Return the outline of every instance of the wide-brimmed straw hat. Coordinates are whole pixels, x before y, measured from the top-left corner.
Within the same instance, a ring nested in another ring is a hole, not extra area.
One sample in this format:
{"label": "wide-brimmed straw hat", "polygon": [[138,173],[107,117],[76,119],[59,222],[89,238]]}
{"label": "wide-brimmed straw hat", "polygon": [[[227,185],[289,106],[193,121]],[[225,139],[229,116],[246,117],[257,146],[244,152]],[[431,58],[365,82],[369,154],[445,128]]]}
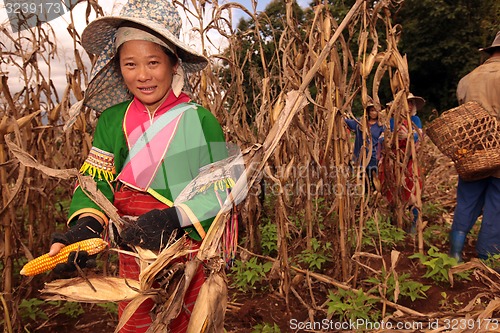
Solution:
{"label": "wide-brimmed straw hat", "polygon": [[500,48],[500,31],[498,31],[495,38],[492,43],[491,46],[479,49],[479,51],[482,51],[491,54],[496,50],[494,49]]}
{"label": "wide-brimmed straw hat", "polygon": [[183,62],[184,68],[187,72],[193,72],[198,71],[205,67],[207,63],[207,59],[178,39],[182,25],[181,18],[176,8],[168,0],[129,0],[124,6],[118,16],[112,16],[100,17],[89,24],[82,33],[82,45],[89,53],[100,55],[107,47],[109,43],[114,41],[117,29],[125,23],[135,23],[143,26],[155,32],[160,36],[172,43],[177,47],[177,54]]}
{"label": "wide-brimmed straw hat", "polygon": [[369,99],[366,105],[366,110],[368,110],[372,108],[376,110],[377,111],[381,111],[378,109],[380,109],[378,105],[376,104],[375,103],[373,100]]}
{"label": "wide-brimmed straw hat", "polygon": [[70,110],[70,117],[65,127],[69,127],[81,111],[83,105],[95,110],[97,114],[112,106],[132,98],[122,78],[114,59],[116,51],[115,40],[118,28],[123,25],[141,26],[161,39],[165,39],[169,45],[174,45],[183,71],[189,73],[200,71],[208,64],[208,60],[203,56],[178,39],[182,25],[181,18],[176,8],[168,0],[130,0],[124,6],[118,16],[107,16],[96,19],[85,28],[82,34],[82,45],[87,52],[98,56],[92,70],[89,83],[83,100],[72,106]]}
{"label": "wide-brimmed straw hat", "polygon": [[417,108],[417,109],[421,109],[424,105],[425,103],[425,99],[421,97],[413,95],[411,92],[408,95],[407,100],[410,101],[414,101]]}

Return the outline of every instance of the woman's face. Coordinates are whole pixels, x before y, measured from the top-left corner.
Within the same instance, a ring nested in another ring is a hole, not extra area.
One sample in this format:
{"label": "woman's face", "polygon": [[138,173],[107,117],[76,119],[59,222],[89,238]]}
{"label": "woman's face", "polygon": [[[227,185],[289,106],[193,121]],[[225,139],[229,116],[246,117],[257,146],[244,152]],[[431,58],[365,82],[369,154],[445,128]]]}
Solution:
{"label": "woman's face", "polygon": [[408,104],[410,115],[416,115],[417,111],[417,106],[415,101],[413,100],[408,100]]}
{"label": "woman's face", "polygon": [[171,87],[173,76],[178,65],[173,65],[171,60],[159,45],[150,41],[136,40],[124,42],[120,49],[119,58],[121,73],[128,90],[144,104],[150,112],[154,112],[165,99]]}
{"label": "woman's face", "polygon": [[379,119],[378,118],[378,110],[374,107],[369,107],[369,118],[373,120]]}

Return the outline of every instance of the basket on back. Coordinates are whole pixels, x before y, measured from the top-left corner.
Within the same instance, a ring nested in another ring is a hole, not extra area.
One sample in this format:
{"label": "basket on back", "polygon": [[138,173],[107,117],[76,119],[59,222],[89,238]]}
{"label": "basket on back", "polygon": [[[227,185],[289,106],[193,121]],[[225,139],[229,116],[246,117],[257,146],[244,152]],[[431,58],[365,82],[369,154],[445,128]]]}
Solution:
{"label": "basket on back", "polygon": [[488,177],[494,172],[500,168],[500,131],[498,125],[497,119],[491,115],[477,102],[469,102],[444,112],[427,126],[426,132],[430,138],[442,153],[452,159],[455,164],[457,172],[462,179],[468,181],[476,180]]}

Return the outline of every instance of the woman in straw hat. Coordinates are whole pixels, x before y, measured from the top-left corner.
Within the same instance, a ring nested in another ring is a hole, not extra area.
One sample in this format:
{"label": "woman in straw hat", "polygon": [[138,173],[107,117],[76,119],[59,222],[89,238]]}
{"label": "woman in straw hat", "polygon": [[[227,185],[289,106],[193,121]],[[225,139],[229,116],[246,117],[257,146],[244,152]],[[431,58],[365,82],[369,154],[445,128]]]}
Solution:
{"label": "woman in straw hat", "polygon": [[[214,179],[179,205],[176,198],[197,175],[202,167],[227,157],[224,134],[218,121],[208,110],[193,102],[183,90],[185,72],[196,72],[207,66],[207,59],[178,40],[181,27],[181,19],[175,7],[166,0],[129,0],[119,15],[99,18],[88,25],[82,35],[82,46],[90,53],[98,56],[93,69],[91,80],[82,103],[100,114],[94,135],[93,146],[81,169],[83,174],[92,176],[101,192],[113,202],[121,216],[137,217],[135,222],[120,232],[123,243],[135,245],[152,250],[160,250],[166,246],[169,240],[186,235],[193,249],[197,248],[225,199],[234,180],[229,178]],[[66,233],[55,235],[49,254],[54,255],[64,246],[85,239],[101,236],[110,219],[77,185],[72,199],[68,221],[69,229]],[[184,332],[200,288],[205,278],[201,265],[184,297],[184,304],[178,317],[171,322],[169,327],[171,332]],[[149,298],[135,312],[120,332],[145,332],[151,324],[150,312],[154,304]],[[120,277],[138,280],[140,269],[134,257],[120,253]],[[55,269],[59,272],[76,269],[71,261],[60,265]],[[123,313],[126,303],[119,304],[119,315]]]}
{"label": "woman in straw hat", "polygon": [[[477,238],[476,249],[479,258],[485,259],[500,252],[500,225],[499,221],[500,211],[500,168],[489,177],[475,181],[465,181],[459,178],[457,190],[457,203],[454,213],[453,221],[449,237],[450,245],[449,256],[456,258],[459,262],[463,261],[462,254],[467,235],[474,225],[479,215],[483,215],[481,227]],[[498,31],[491,45],[480,50],[489,56],[486,61],[460,80],[457,89],[457,96],[459,104],[463,104],[472,101],[478,102],[491,114],[500,119],[500,31]]]}
{"label": "woman in straw hat", "polygon": [[[398,145],[391,147],[391,154],[382,153],[379,163],[379,179],[381,184],[382,192],[392,205],[395,200],[395,194],[399,195],[403,203],[407,204],[413,215],[413,217],[410,229],[410,233],[416,233],[416,225],[418,218],[418,211],[415,206],[417,188],[422,188],[422,183],[421,170],[416,170],[417,180],[414,176],[414,166],[413,159],[409,158],[404,171],[401,175],[402,179],[399,181],[393,171],[396,167],[394,158],[390,157],[400,156],[400,160],[397,165],[403,164],[404,157],[407,152],[408,139],[412,138],[418,148],[422,133],[422,122],[416,112],[425,105],[425,100],[421,97],[413,95],[410,91],[407,96],[407,102],[408,108],[402,107],[401,120],[399,124],[396,124],[393,116],[390,120],[390,128],[391,132],[396,133],[397,140],[392,141]],[[409,113],[411,123],[408,123],[406,109]],[[380,139],[382,145],[384,141],[384,133]],[[393,102],[389,102],[388,107],[393,108]],[[399,154],[396,153],[399,148]],[[396,186],[400,184],[403,186]]]}
{"label": "woman in straw hat", "polygon": [[[366,156],[371,156],[365,170],[367,174],[370,185],[373,187],[374,178],[378,173],[378,154],[377,152],[379,139],[386,127],[379,121],[379,108],[370,100],[366,107],[366,116],[362,119],[345,119],[345,122],[350,131],[355,132],[354,152],[353,150],[354,158],[354,162],[356,166],[362,166],[363,160],[360,155],[363,146],[366,146]],[[365,144],[363,142],[363,132],[365,128],[369,128],[371,135],[366,135]]]}

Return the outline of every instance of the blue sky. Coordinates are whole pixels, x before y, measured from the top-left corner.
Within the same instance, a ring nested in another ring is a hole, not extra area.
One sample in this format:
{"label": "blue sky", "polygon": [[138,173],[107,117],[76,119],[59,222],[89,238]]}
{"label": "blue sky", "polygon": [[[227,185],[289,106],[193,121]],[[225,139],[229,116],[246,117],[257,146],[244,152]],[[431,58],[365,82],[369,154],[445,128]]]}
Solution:
{"label": "blue sky", "polygon": [[[271,1],[269,0],[263,0],[257,2],[257,11],[264,11],[266,6]],[[250,0],[232,0],[241,4],[247,8],[251,10],[252,8],[252,1]],[[303,8],[307,7],[310,2],[309,0],[296,0],[299,5]],[[285,6],[284,0],[280,0],[283,1],[283,6]]]}

